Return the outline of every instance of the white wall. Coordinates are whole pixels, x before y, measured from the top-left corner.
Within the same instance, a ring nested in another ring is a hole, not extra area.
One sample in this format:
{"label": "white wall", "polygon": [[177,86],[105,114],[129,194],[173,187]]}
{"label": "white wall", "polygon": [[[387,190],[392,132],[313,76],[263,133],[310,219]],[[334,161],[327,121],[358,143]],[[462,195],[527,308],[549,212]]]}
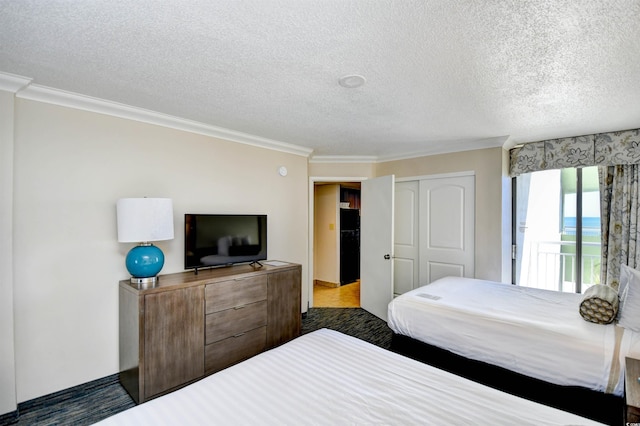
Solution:
{"label": "white wall", "polygon": [[12,228],[13,220],[13,167],[14,97],[13,93],[0,90],[0,201],[0,253],[0,415],[16,410],[17,401],[16,396],[14,346],[13,274]]}
{"label": "white wall", "polygon": [[[269,257],[303,264],[303,294],[301,306],[306,308],[308,299],[307,266],[308,236],[307,157],[220,140],[210,137],[124,119],[22,99],[16,102],[14,181],[14,277],[15,345],[17,400],[21,402],[118,372],[118,280],[129,278],[123,260],[131,245],[116,242],[115,202],[120,197],[166,197],[174,199],[175,240],[157,243],[167,258],[162,274],[183,271],[183,213],[264,213],[268,215]],[[285,178],[276,171],[281,164],[290,170]]]}

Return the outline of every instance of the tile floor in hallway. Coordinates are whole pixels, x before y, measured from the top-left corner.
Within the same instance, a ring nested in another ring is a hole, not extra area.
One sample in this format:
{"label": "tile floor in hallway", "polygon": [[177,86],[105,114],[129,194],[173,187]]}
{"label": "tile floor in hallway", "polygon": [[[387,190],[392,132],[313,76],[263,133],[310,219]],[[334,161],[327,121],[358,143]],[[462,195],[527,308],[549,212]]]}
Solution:
{"label": "tile floor in hallway", "polygon": [[339,287],[329,287],[316,284],[314,286],[313,301],[313,307],[343,307],[345,308],[360,307],[360,283],[359,280],[353,283],[342,285]]}

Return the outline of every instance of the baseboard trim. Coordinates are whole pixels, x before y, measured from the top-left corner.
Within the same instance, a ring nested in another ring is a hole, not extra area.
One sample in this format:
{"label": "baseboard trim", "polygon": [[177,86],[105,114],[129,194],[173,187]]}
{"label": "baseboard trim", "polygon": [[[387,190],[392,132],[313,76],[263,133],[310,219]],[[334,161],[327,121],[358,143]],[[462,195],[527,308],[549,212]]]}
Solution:
{"label": "baseboard trim", "polygon": [[314,280],[314,285],[318,285],[326,287],[335,288],[336,288],[340,287],[340,283],[336,283],[319,280]]}

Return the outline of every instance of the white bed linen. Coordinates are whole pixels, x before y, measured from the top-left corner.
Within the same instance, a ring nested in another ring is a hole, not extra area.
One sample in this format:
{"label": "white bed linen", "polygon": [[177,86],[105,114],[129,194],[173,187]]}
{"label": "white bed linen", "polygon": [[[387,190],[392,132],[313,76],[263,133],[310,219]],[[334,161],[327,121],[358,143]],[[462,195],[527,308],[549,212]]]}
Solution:
{"label": "white bed linen", "polygon": [[[587,322],[579,315],[580,294],[556,292],[468,278],[446,277],[399,296],[388,305],[388,324],[394,332],[442,348],[471,359],[482,361],[555,384],[580,386],[598,391],[622,395],[624,388],[624,355],[640,355],[640,340],[637,333],[619,328],[618,332],[622,335],[619,356],[614,357],[616,345],[616,324],[603,325]],[[612,369],[612,361],[618,362],[619,370]],[[612,385],[607,388],[613,370]]]}
{"label": "white bed linen", "polygon": [[591,425],[599,423],[507,394],[410,359],[355,338],[331,330],[323,329],[302,336],[284,345],[261,354],[172,393],[137,406],[100,422],[100,426],[119,425],[298,425],[305,424],[316,425],[365,424],[410,425],[480,424],[491,425]]}

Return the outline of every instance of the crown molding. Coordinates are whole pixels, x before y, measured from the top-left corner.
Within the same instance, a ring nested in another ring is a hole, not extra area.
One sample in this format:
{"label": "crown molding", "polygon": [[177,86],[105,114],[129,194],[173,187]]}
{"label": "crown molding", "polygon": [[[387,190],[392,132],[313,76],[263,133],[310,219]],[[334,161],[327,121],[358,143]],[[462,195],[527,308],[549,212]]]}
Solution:
{"label": "crown molding", "polygon": [[374,156],[341,156],[321,155],[319,156],[314,156],[310,158],[309,163],[373,163],[377,162],[378,157]]}
{"label": "crown molding", "polygon": [[17,75],[6,73],[0,72],[0,90],[16,93],[31,83],[32,79]]}
{"label": "crown molding", "polygon": [[47,103],[133,120],[203,135],[273,150],[307,157],[312,153],[312,149],[231,130],[198,122],[127,105],[62,90],[30,83],[15,95],[20,98]]}
{"label": "crown molding", "polygon": [[491,148],[498,147],[504,147],[509,139],[509,136],[498,137],[469,141],[454,142],[445,146],[422,151],[418,151],[407,153],[401,153],[396,155],[374,156],[341,156],[337,155],[333,156],[326,155],[326,156],[321,155],[313,156],[309,159],[309,163],[378,163],[411,159],[436,155]]}
{"label": "crown molding", "polygon": [[447,154],[491,148],[503,147],[509,136],[501,136],[490,138],[464,141],[456,143],[447,144],[446,146],[436,147],[432,149],[410,153],[404,153],[397,155],[391,155],[378,157],[377,162],[384,162],[410,159],[428,156]]}

